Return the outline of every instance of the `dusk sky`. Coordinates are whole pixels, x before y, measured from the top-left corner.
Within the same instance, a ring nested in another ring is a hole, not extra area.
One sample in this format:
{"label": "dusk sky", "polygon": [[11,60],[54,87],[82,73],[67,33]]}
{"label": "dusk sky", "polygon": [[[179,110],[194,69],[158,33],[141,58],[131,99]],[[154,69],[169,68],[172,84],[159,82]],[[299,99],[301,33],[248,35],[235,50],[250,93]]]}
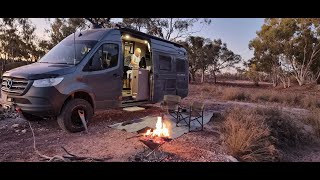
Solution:
{"label": "dusk sky", "polygon": [[[199,33],[193,34],[196,35],[202,36],[206,38],[215,39],[221,38],[223,42],[227,43],[228,48],[235,52],[236,54],[240,54],[244,60],[247,60],[253,56],[253,52],[248,49],[248,42],[256,36],[256,31],[258,31],[262,25],[264,20],[263,18],[213,18],[210,26],[205,26]],[[30,18],[36,24],[37,28],[37,34],[43,37],[45,28],[49,29],[49,25],[44,18]],[[193,28],[193,32],[201,29],[202,25],[197,24]]]}

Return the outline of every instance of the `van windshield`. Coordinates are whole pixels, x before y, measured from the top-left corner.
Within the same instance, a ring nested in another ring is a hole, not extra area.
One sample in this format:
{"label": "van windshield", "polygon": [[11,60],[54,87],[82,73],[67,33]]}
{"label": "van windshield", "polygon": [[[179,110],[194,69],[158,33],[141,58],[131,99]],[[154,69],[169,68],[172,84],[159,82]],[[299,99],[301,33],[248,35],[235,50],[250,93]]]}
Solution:
{"label": "van windshield", "polygon": [[73,40],[63,40],[53,48],[44,56],[37,62],[43,63],[58,64],[77,64],[87,55],[97,42],[98,41],[88,40],[77,40],[76,39],[75,44]]}

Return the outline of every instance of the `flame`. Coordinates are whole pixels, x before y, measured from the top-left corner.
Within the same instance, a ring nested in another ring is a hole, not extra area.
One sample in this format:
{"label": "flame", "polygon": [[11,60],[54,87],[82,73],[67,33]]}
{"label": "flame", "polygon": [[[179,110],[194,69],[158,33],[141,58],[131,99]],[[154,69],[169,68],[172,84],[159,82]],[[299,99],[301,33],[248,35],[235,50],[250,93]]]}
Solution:
{"label": "flame", "polygon": [[162,118],[160,117],[157,118],[156,129],[155,129],[151,132],[150,128],[145,134],[145,136],[154,137],[169,137],[169,131],[167,127],[166,129],[166,125],[162,122]]}
{"label": "flame", "polygon": [[147,131],[145,135],[148,136],[151,134],[151,130],[150,129],[148,130]]}

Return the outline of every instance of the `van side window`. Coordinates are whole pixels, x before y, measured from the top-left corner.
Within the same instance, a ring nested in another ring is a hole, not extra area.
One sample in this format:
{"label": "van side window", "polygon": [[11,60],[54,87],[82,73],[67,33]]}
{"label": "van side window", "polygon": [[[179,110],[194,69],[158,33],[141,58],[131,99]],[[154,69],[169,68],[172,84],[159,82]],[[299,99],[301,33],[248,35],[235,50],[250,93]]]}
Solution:
{"label": "van side window", "polygon": [[176,62],[176,72],[179,73],[185,73],[186,71],[186,64],[185,60],[181,59],[178,59],[177,57]]}
{"label": "van side window", "polygon": [[117,66],[118,62],[119,48],[117,44],[112,44],[108,43],[101,46],[95,53],[89,61],[85,69],[89,71],[96,71],[103,70]]}
{"label": "van side window", "polygon": [[171,58],[170,56],[160,55],[159,56],[159,68],[160,70],[171,71]]}

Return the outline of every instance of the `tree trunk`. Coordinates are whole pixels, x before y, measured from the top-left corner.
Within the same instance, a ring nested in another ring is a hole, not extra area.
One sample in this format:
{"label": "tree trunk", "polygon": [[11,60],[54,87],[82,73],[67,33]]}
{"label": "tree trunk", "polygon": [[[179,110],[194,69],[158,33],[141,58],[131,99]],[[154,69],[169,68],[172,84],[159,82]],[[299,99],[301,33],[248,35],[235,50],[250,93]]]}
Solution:
{"label": "tree trunk", "polygon": [[278,84],[278,79],[276,75],[272,75],[272,81],[273,87],[276,87]]}
{"label": "tree trunk", "polygon": [[320,84],[320,72],[318,72],[316,79],[316,84]]}
{"label": "tree trunk", "polygon": [[296,77],[297,80],[299,85],[300,86],[304,85],[304,79],[302,78]]}
{"label": "tree trunk", "polygon": [[284,90],[286,87],[286,81],[282,81],[283,85]]}
{"label": "tree trunk", "polygon": [[192,81],[195,82],[195,72],[193,71],[191,71]]}
{"label": "tree trunk", "polygon": [[288,79],[287,87],[290,87],[291,85],[291,81],[290,77],[286,78]]}
{"label": "tree trunk", "polygon": [[202,68],[202,72],[201,75],[202,73],[201,78],[201,83],[204,83],[204,78],[205,80],[204,74],[204,70]]}
{"label": "tree trunk", "polygon": [[214,71],[213,73],[214,79],[214,84],[216,84],[217,83],[216,79],[216,75]]}
{"label": "tree trunk", "polygon": [[278,86],[279,82],[279,76],[278,69],[278,65],[273,64],[272,69],[271,75],[273,84],[273,88],[274,87]]}
{"label": "tree trunk", "polygon": [[300,86],[304,85],[305,81],[305,75],[304,77],[302,73],[296,73],[298,74],[294,74],[294,76],[297,81],[299,85]]}
{"label": "tree trunk", "polygon": [[286,78],[284,77],[280,77],[281,82],[282,82],[284,90],[286,87]]}

